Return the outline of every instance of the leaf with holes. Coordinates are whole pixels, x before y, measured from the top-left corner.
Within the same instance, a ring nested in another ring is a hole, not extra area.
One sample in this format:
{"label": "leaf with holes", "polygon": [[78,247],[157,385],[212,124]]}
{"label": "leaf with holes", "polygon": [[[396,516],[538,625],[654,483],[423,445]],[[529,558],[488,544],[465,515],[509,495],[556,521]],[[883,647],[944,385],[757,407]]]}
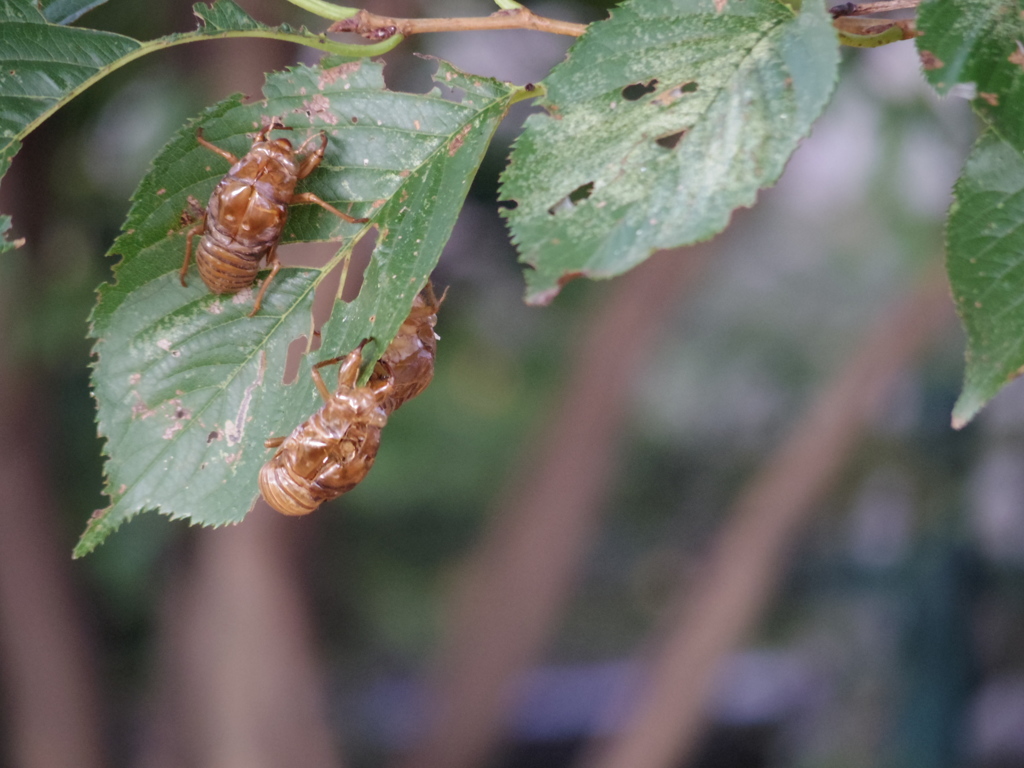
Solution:
{"label": "leaf with holes", "polygon": [[[442,62],[438,80],[462,93],[461,101],[444,100],[437,91],[423,96],[385,91],[380,64],[354,61],[331,68],[299,67],[269,76],[262,101],[244,105],[237,96],[210,108],[176,135],[158,157],[137,191],[125,228],[111,250],[122,255],[113,283],[103,286],[91,321],[98,359],[93,374],[100,432],[106,439],[108,508],[94,515],[75,552],[88,553],[125,520],[148,509],[214,526],[240,521],[256,499],[258,470],[271,453],[263,440],[288,433],[320,406],[309,374],[312,362],[351,351],[363,338],[373,339],[363,352],[369,362],[391,341],[439,256],[495,128],[518,91],[493,80],[465,75]],[[296,143],[323,130],[329,138],[324,161],[299,187],[356,216],[370,216],[370,225],[347,224],[316,205],[294,205],[281,242],[340,239],[341,251],[324,269],[282,269],[268,289],[261,311],[251,319],[252,290],[229,296],[212,295],[192,269],[187,289],[179,284],[190,196],[205,202],[229,163],[196,143],[196,128],[202,126],[206,140],[240,157],[246,152],[263,119],[280,117]],[[377,244],[357,299],[350,304],[336,301],[333,318],[322,328],[322,349],[303,358],[297,383],[284,384],[283,375],[288,343],[310,333],[313,292],[329,271],[347,258],[353,243],[371,227],[378,227]]]}
{"label": "leaf with holes", "polygon": [[514,206],[504,212],[523,261],[527,264],[528,302],[550,302],[565,281],[577,276],[610,277],[635,266],[656,250],[705,240],[725,227],[734,208],[752,205],[759,189],[776,181],[789,157],[829,99],[836,77],[838,58],[836,35],[822,3],[807,2],[799,12],[773,0],[730,2],[720,14],[711,0],[634,0],[615,9],[608,21],[593,24],[544,82],[547,92],[541,103],[548,112],[530,117],[503,178],[502,197]]}

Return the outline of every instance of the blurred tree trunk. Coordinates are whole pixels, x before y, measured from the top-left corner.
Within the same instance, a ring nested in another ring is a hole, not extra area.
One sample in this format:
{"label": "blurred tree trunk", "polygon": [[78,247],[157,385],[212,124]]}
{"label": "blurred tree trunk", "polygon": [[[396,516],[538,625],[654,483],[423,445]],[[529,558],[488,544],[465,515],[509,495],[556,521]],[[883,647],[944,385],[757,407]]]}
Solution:
{"label": "blurred tree trunk", "polygon": [[677,308],[684,288],[696,282],[711,254],[710,245],[661,253],[608,286],[603,299],[589,316],[562,395],[541,436],[528,443],[528,466],[518,468],[510,477],[486,532],[466,561],[451,600],[451,613],[444,624],[448,628],[433,671],[427,736],[413,752],[399,761],[401,768],[468,768],[482,764],[500,737],[512,687],[541,652],[576,581],[577,572],[593,537],[605,497],[614,480],[620,436],[631,387],[644,358],[651,352],[668,317]]}
{"label": "blurred tree trunk", "polygon": [[671,768],[684,764],[706,721],[706,704],[713,689],[716,674],[726,656],[735,650],[763,613],[784,572],[788,554],[811,517],[817,503],[837,477],[898,376],[906,370],[923,349],[955,317],[944,273],[939,265],[907,296],[902,296],[866,333],[844,367],[824,386],[817,399],[739,498],[707,558],[696,584],[687,578],[671,602],[662,636],[653,649],[647,674],[649,682],[621,736],[606,745],[597,745],[581,763],[592,768]]}
{"label": "blurred tree trunk", "polygon": [[[102,750],[101,706],[97,695],[96,662],[91,638],[82,620],[81,610],[72,587],[70,553],[74,542],[63,537],[50,488],[52,472],[43,445],[55,436],[49,427],[48,406],[42,395],[46,391],[17,370],[9,355],[10,344],[0,346],[0,445],[6,446],[0,466],[0,498],[4,499],[0,519],[0,663],[6,719],[4,743],[8,745],[10,764],[25,768],[52,768],[58,766],[97,768],[106,764]],[[0,338],[11,339],[5,310],[15,303],[0,291]]]}
{"label": "blurred tree trunk", "polygon": [[326,714],[327,684],[315,652],[306,604],[296,572],[293,542],[297,525],[307,525],[313,521],[289,519],[274,513],[261,501],[242,524],[218,530],[199,530],[192,559],[174,578],[163,610],[157,691],[140,765],[144,768],[175,768],[198,765],[213,768],[331,768],[341,765]]}
{"label": "blurred tree trunk", "polygon": [[52,491],[54,467],[47,447],[57,439],[46,383],[37,381],[14,349],[15,327],[26,304],[26,285],[15,277],[17,260],[35,257],[47,223],[48,189],[38,169],[47,167],[45,135],[33,136],[15,159],[4,183],[0,210],[12,213],[17,230],[30,241],[23,251],[5,254],[0,290],[0,396],[0,588],[0,664],[7,760],[20,768],[48,768],[71,765],[92,768],[105,765],[101,722],[104,709],[98,691],[94,643],[72,583],[71,549],[75,543],[64,536]]}

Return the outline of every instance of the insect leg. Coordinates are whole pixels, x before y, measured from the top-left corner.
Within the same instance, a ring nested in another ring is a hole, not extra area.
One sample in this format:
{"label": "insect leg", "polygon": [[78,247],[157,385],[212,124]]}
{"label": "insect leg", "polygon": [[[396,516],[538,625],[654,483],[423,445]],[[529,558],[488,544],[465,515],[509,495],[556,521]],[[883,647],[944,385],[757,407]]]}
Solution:
{"label": "insect leg", "polygon": [[[320,147],[309,154],[303,161],[298,171],[297,178],[302,179],[309,175],[320,163],[323,159],[325,150],[327,143],[327,132],[321,131],[319,135],[321,142]],[[311,136],[296,150],[296,154],[302,154],[308,144],[316,138],[316,136]]]}
{"label": "insect leg", "polygon": [[362,360],[362,349],[371,339],[364,339],[359,346],[345,357],[339,368],[338,377],[338,385],[340,389],[343,386],[354,387],[357,381]]}
{"label": "insect leg", "polygon": [[281,264],[276,255],[276,245],[270,251],[267,257],[267,263],[271,268],[271,272],[264,281],[257,295],[253,309],[248,316],[252,318],[259,310],[265,293],[270,283],[281,268]]}
{"label": "insect leg", "polygon": [[450,286],[446,286],[440,298],[437,298],[431,281],[428,278],[427,282],[422,291],[427,309],[431,311],[427,314],[435,314],[446,298]]}
{"label": "insect leg", "polygon": [[257,135],[256,141],[260,142],[265,141],[269,133],[274,130],[291,130],[293,129],[283,124],[278,117],[272,117],[268,123],[267,122]]}
{"label": "insect leg", "polygon": [[286,438],[284,437],[276,437],[268,439],[264,442],[265,448],[274,448],[278,447],[283,444]]}
{"label": "insect leg", "polygon": [[330,400],[331,394],[324,382],[318,368],[337,363],[344,359],[343,357],[335,357],[318,363],[313,366],[311,372],[315,385],[323,400],[326,402]]}
{"label": "insect leg", "polygon": [[214,145],[203,138],[202,128],[198,128],[196,133],[196,137],[199,144],[223,157],[233,165],[238,162],[238,158],[233,154]]}
{"label": "insect leg", "polygon": [[192,254],[192,238],[197,234],[201,234],[205,229],[205,217],[200,223],[190,229],[186,234],[186,246],[184,262],[179,274],[181,285],[187,288],[186,275]]}
{"label": "insect leg", "polygon": [[364,223],[368,221],[368,218],[356,218],[344,213],[326,202],[313,193],[303,193],[294,195],[291,200],[291,204],[304,203],[309,203],[316,204],[327,210],[347,222],[352,223]]}

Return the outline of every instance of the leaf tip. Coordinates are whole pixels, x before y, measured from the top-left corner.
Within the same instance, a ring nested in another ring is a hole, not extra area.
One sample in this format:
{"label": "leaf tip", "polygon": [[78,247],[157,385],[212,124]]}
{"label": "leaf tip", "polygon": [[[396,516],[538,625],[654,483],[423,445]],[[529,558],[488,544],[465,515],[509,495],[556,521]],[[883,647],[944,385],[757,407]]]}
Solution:
{"label": "leaf tip", "polygon": [[970,423],[985,404],[986,401],[975,393],[971,393],[965,390],[959,397],[954,406],[951,416],[951,427],[955,430],[961,430]]}
{"label": "leaf tip", "polygon": [[103,543],[113,530],[112,526],[104,525],[106,518],[112,507],[96,510],[90,518],[85,530],[73,550],[72,559],[78,559],[94,551],[96,547]]}
{"label": "leaf tip", "polygon": [[579,270],[564,273],[560,276],[555,284],[538,289],[529,288],[525,298],[525,304],[532,306],[544,306],[549,305],[567,283],[580,278],[590,276],[586,271]]}

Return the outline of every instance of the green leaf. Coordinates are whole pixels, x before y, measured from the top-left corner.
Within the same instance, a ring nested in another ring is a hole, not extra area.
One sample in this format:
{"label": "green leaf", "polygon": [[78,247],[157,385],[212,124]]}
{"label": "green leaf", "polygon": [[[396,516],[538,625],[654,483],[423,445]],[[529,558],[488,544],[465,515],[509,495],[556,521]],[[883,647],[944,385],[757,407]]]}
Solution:
{"label": "green leaf", "polygon": [[[0,254],[17,247],[22,244],[20,241],[16,243],[8,239],[7,234],[11,225],[11,220],[9,216],[0,215]],[[20,148],[20,143],[15,141],[10,144],[6,147],[0,149],[0,179],[5,174],[10,166],[11,160]]]}
{"label": "green leaf", "polygon": [[[212,526],[241,521],[256,497],[258,469],[273,452],[262,445],[268,437],[287,434],[320,406],[309,373],[313,362],[349,352],[364,338],[374,339],[363,352],[367,361],[379,355],[394,336],[419,289],[435,265],[493,133],[517,91],[496,81],[469,76],[441,63],[438,80],[463,92],[460,102],[445,101],[437,91],[423,96],[385,91],[380,64],[355,61],[330,69],[300,67],[268,76],[263,102],[243,105],[237,96],[213,107],[173,137],[139,187],[123,233],[111,249],[124,257],[115,270],[116,283],[103,286],[93,316],[93,334],[97,339],[93,383],[99,407],[99,431],[106,439],[108,508],[94,515],[75,552],[85,555],[128,518],[146,509]],[[197,125],[209,141],[240,156],[246,152],[263,117],[280,116],[292,129],[295,143],[324,129],[330,138],[323,164],[299,185],[353,215],[373,217],[370,225],[346,224],[315,205],[294,206],[281,242],[344,238],[338,256],[323,269],[282,269],[268,290],[261,313],[249,319],[253,295],[212,296],[192,268],[187,289],[178,283],[186,226],[180,219],[190,195],[205,202],[229,164],[195,142]],[[333,317],[322,328],[322,348],[304,357],[296,384],[282,382],[288,344],[311,331],[310,308],[315,288],[373,225],[380,231],[358,298],[350,304],[336,302]]]}
{"label": "green leaf", "polygon": [[39,4],[46,20],[51,23],[64,25],[73,23],[85,13],[100,5],[104,4],[108,0],[42,0]]}
{"label": "green leaf", "polygon": [[[212,8],[197,3],[194,7],[194,12],[203,22],[203,31],[214,33],[220,31],[266,29],[265,27],[254,20],[233,2],[218,2]],[[292,31],[285,24],[283,28]]]}
{"label": "green leaf", "polygon": [[1024,364],[1024,314],[1018,298],[1024,294],[1024,235],[1024,202],[1021,195],[1024,186],[1024,11],[1019,0],[934,0],[919,6],[917,45],[928,81],[942,94],[958,83],[972,83],[977,92],[972,105],[989,127],[973,149],[955,189],[955,199],[947,224],[947,267],[951,286],[968,338],[964,388],[953,410],[953,426],[962,427],[1009,381],[1018,376]]}
{"label": "green leaf", "polygon": [[916,39],[927,79],[941,93],[947,93],[952,86],[959,83],[974,83],[976,87],[975,109],[1020,151],[1024,151],[1024,12],[1020,0],[934,0],[919,7],[918,29],[924,34]]}
{"label": "green leaf", "polygon": [[80,87],[119,60],[139,48],[140,43],[130,38],[115,34],[46,23],[44,16],[29,0],[0,0],[0,153],[4,153],[14,141],[23,137],[27,128],[78,92]]}
{"label": "green leaf", "polygon": [[7,234],[11,227],[11,217],[0,215],[0,253],[19,247],[25,242],[21,239],[12,241],[7,238]]}
{"label": "green leaf", "polygon": [[[230,0],[219,0],[211,7],[198,3],[193,10],[204,25],[195,32],[169,35],[146,43],[111,33],[47,23],[47,19],[30,0],[0,0],[0,178],[23,138],[60,107],[100,79],[140,56],[173,46],[212,38],[247,37],[268,37],[298,43],[341,56],[369,56],[381,51],[380,47],[344,45],[303,29],[295,30],[285,25],[271,28],[254,21]],[[9,245],[0,245],[0,251],[8,249]]]}
{"label": "green leaf", "polygon": [[505,214],[527,270],[528,302],[547,303],[567,280],[577,276],[608,277],[622,273],[647,258],[655,250],[706,240],[725,227],[735,207],[752,205],[759,189],[776,181],[788,157],[827,103],[836,78],[839,51],[835,33],[822,3],[809,3],[798,11],[772,0],[731,2],[718,14],[711,0],[634,0],[614,10],[609,21],[593,24],[544,82],[548,93],[541,103],[548,113],[530,116],[503,179],[502,196],[516,206]]}
{"label": "green leaf", "polygon": [[[78,92],[81,87],[114,62],[140,47],[136,41],[119,35],[50,24],[39,10],[28,0],[0,0],[0,179],[5,175],[11,160],[20,147],[20,139],[35,125]],[[0,253],[15,246],[4,237],[0,242]]]}
{"label": "green leaf", "polygon": [[964,426],[1005,384],[1019,375],[1024,367],[1024,198],[1024,155],[990,129],[977,142],[955,187],[955,202],[950,213],[947,234],[947,265],[953,294],[968,337],[967,363],[963,390],[954,408],[953,423],[956,428]]}

